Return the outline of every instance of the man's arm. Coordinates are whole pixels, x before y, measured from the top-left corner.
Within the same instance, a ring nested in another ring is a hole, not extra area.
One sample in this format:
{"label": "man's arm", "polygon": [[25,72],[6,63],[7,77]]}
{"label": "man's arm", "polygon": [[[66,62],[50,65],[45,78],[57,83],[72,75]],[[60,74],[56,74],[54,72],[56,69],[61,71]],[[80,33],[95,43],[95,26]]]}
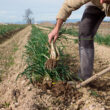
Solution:
{"label": "man's arm", "polygon": [[52,31],[48,36],[48,40],[50,44],[53,38],[54,41],[55,42],[58,37],[59,33],[59,31],[64,21],[66,21],[66,19],[70,16],[72,11],[76,10],[86,3],[92,0],[65,0],[65,3],[64,1],[63,5],[60,10],[57,16],[57,22],[55,27]]}
{"label": "man's arm", "polygon": [[93,1],[91,0],[65,0],[62,6],[57,15],[57,20],[59,18],[64,20],[65,22],[70,15],[71,15],[72,11],[74,11],[80,8],[80,7],[88,2]]}
{"label": "man's arm", "polygon": [[59,35],[59,31],[63,23],[63,20],[61,19],[57,19],[57,22],[54,28],[50,34],[48,36],[48,41],[50,44],[52,40],[55,42]]}

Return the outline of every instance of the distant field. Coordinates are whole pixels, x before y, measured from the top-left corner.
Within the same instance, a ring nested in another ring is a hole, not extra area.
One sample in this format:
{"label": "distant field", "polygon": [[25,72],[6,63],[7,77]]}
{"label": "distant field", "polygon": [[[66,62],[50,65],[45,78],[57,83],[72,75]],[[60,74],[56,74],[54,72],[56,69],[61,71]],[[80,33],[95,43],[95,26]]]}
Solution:
{"label": "distant field", "polygon": [[[98,30],[98,33],[105,36],[109,34],[110,34],[110,22],[102,22]],[[80,22],[75,22],[77,23],[65,23],[63,24],[63,28],[72,29],[73,28],[78,31]],[[51,22],[43,22],[45,23],[41,23],[40,26],[48,27],[52,28],[56,25],[49,23]]]}
{"label": "distant field", "polygon": [[[100,35],[107,36],[109,33],[110,35],[110,22],[102,22],[100,26],[99,27],[98,32]],[[79,26],[80,22],[76,22],[78,23],[68,23],[63,25],[64,28],[70,29],[75,28],[73,29],[79,30]]]}
{"label": "distant field", "polygon": [[[110,22],[102,22],[99,28],[95,37],[94,36],[95,42],[97,42],[99,44],[103,44],[109,46],[110,46]],[[67,34],[72,35],[76,37],[80,34],[78,34],[79,26],[80,22],[76,22],[78,23],[69,23],[63,24],[63,25],[60,31],[60,35],[63,34]],[[40,25],[47,28],[48,28],[52,30],[53,29],[52,25],[48,24],[50,23],[46,24],[48,23],[44,23]],[[77,41],[78,42],[76,39],[75,43]]]}

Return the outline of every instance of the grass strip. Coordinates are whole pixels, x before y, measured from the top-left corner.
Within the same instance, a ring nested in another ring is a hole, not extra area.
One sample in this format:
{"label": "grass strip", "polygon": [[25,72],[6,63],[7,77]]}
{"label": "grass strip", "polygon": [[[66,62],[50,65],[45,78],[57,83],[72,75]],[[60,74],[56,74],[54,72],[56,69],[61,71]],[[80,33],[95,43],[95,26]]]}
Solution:
{"label": "grass strip", "polygon": [[110,35],[103,36],[99,34],[96,34],[95,41],[96,42],[99,44],[103,44],[109,46],[110,46]]}
{"label": "grass strip", "polygon": [[[76,29],[72,28],[68,29],[63,27],[60,29],[59,35],[66,34],[73,35],[74,36],[78,36],[79,35]],[[48,27],[50,26],[46,27],[48,26],[42,26],[51,30],[55,27]]]}
{"label": "grass strip", "polygon": [[66,34],[73,35],[74,36],[78,36],[78,32],[74,29],[71,29],[61,28],[60,33],[59,31],[59,35]]}
{"label": "grass strip", "polygon": [[[110,46],[110,35],[106,35],[106,36],[101,35],[98,33],[97,33],[94,38],[94,41],[101,45],[105,45]],[[72,29],[66,29],[68,30],[62,29],[61,30],[60,35],[63,34],[67,34],[71,35],[78,36],[78,32],[74,31],[72,33]],[[73,41],[76,43],[78,43],[80,41],[77,39]],[[84,38],[84,40],[85,40],[85,39]],[[87,38],[87,40],[88,40],[88,39]]]}
{"label": "grass strip", "polygon": [[15,30],[24,28],[26,25],[20,25],[14,24],[11,24],[7,25],[0,25],[0,35],[4,37],[4,36],[10,32],[14,31]]}
{"label": "grass strip", "polygon": [[47,76],[48,76],[54,81],[64,80],[68,80],[70,79],[69,68],[67,65],[65,65],[63,60],[65,56],[62,51],[62,48],[61,50],[59,46],[59,48],[61,57],[57,67],[55,69],[51,70],[47,70],[45,67],[45,63],[47,59],[45,56],[49,57],[48,46],[49,46],[48,41],[48,35],[43,33],[42,31],[33,25],[32,28],[32,32],[29,42],[28,40],[28,44],[24,47],[26,47],[25,56],[26,54],[26,61],[28,66],[27,67],[21,75],[26,75],[28,79],[30,79],[31,82],[36,81],[42,81],[42,79],[43,79]]}

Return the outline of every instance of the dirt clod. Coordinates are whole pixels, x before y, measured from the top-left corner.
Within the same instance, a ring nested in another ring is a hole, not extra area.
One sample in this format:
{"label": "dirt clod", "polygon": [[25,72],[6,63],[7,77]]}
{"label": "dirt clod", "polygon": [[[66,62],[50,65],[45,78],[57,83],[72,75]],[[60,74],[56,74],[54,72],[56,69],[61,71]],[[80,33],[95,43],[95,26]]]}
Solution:
{"label": "dirt clod", "polygon": [[17,102],[18,102],[18,98],[20,95],[20,90],[18,89],[15,90],[15,88],[12,92],[12,98]]}
{"label": "dirt clod", "polygon": [[[46,93],[48,93],[54,97],[57,97],[59,99],[55,102],[52,102],[58,104],[62,103],[67,106],[69,106],[73,100],[73,97],[75,101],[79,100],[82,96],[84,94],[80,92],[74,88],[70,85],[69,85],[65,82],[59,81],[61,82],[58,82],[54,84],[51,83],[53,82],[48,82],[44,84],[38,83],[37,82],[37,86],[41,89]],[[48,91],[49,89],[49,93]]]}
{"label": "dirt clod", "polygon": [[57,66],[57,60],[53,59],[48,59],[45,64],[45,66],[48,70],[52,70],[53,69]]}

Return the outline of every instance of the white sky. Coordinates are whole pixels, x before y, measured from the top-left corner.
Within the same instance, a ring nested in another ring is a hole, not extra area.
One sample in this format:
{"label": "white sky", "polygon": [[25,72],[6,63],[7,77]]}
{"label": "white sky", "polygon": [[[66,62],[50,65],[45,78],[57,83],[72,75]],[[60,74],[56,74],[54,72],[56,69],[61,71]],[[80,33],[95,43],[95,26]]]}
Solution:
{"label": "white sky", "polygon": [[[61,6],[64,1],[65,0],[0,0],[0,22],[12,22],[21,21],[23,20],[23,16],[26,9],[30,8],[33,11],[34,15],[33,15],[36,21],[40,21],[55,20],[56,18],[56,16]],[[83,13],[84,9],[84,7],[81,8],[77,11],[73,12],[73,13],[70,17],[70,18],[75,19],[80,19]]]}

